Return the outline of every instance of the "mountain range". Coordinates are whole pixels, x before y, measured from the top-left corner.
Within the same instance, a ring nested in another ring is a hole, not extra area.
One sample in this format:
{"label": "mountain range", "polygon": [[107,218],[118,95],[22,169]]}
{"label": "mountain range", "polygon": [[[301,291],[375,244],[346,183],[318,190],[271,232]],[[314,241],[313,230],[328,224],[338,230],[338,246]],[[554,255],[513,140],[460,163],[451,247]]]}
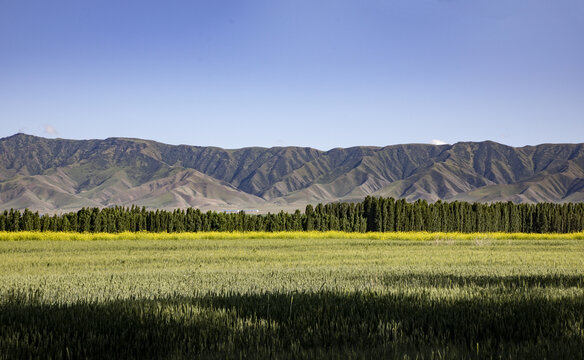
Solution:
{"label": "mountain range", "polygon": [[125,138],[110,138],[103,140],[81,140],[51,139],[21,134],[0,139],[0,209],[30,209],[42,212],[64,212],[86,207],[128,206],[134,205],[165,209],[195,207],[205,210],[248,210],[271,211],[301,209],[308,204],[342,201],[361,201],[366,195],[402,198],[412,201],[419,199],[452,201],[575,202],[584,201],[584,144],[543,144],[535,146],[513,147],[493,142],[461,142],[451,145],[410,144],[380,147],[362,146],[325,151],[304,147],[252,147],[237,149],[164,144],[148,140]]}

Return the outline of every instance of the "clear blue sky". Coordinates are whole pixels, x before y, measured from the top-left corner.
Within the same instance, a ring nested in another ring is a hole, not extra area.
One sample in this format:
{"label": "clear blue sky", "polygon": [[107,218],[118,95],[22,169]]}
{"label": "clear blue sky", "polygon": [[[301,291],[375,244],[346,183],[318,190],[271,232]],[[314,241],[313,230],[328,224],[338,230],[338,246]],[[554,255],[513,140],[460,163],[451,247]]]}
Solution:
{"label": "clear blue sky", "polygon": [[296,145],[326,149],[359,145],[374,145],[491,140],[517,146],[550,142],[584,142],[584,0],[287,0],[130,1],[112,0],[0,0],[0,138],[20,131],[39,136],[83,139],[119,136],[145,138],[173,144],[212,145],[227,148]]}

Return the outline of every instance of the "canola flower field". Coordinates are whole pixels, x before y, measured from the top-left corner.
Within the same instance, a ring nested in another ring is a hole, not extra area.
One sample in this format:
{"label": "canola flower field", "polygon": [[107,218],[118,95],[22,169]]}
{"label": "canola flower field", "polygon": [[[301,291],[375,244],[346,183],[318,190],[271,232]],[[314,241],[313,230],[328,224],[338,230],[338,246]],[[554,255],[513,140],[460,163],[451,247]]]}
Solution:
{"label": "canola flower field", "polygon": [[503,232],[481,233],[437,232],[364,232],[366,233],[335,231],[289,231],[269,232],[259,231],[241,232],[237,231],[229,232],[176,232],[172,233],[162,232],[131,232],[109,233],[72,232],[32,231],[8,232],[0,231],[0,241],[37,240],[140,240],[226,240],[231,239],[235,240],[266,239],[346,239],[393,240],[418,240],[422,241],[433,240],[476,240],[480,239],[491,240],[584,240],[584,232],[566,233],[507,233]]}
{"label": "canola flower field", "polygon": [[282,233],[144,233],[96,234],[72,233],[0,232],[0,359],[29,358],[177,358],[283,358],[339,358],[457,359],[524,358],[575,359],[584,358],[584,233],[564,234],[514,234],[294,232]]}

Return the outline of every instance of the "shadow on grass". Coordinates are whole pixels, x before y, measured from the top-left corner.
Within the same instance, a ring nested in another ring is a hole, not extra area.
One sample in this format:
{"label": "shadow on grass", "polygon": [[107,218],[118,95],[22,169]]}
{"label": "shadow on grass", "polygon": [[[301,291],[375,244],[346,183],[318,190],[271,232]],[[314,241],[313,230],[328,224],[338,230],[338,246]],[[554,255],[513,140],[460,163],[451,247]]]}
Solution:
{"label": "shadow on grass", "polygon": [[415,286],[447,288],[472,286],[483,287],[493,287],[500,288],[504,290],[515,289],[550,288],[564,288],[569,287],[584,288],[584,275],[560,275],[556,274],[534,275],[510,275],[506,276],[472,275],[440,274],[433,274],[429,276],[427,273],[410,273],[406,274],[385,274],[379,278],[379,281],[386,286],[391,286],[397,284]]}
{"label": "shadow on grass", "polygon": [[372,357],[395,358],[570,358],[582,358],[584,351],[584,299],[577,297],[555,300],[514,292],[465,300],[438,298],[430,292],[422,290],[414,293],[393,294],[320,292],[314,293],[219,294],[187,297],[178,296],[154,299],[119,300],[103,303],[79,303],[67,305],[44,304],[38,299],[40,294],[11,294],[0,304],[0,358],[241,358],[368,358]]}

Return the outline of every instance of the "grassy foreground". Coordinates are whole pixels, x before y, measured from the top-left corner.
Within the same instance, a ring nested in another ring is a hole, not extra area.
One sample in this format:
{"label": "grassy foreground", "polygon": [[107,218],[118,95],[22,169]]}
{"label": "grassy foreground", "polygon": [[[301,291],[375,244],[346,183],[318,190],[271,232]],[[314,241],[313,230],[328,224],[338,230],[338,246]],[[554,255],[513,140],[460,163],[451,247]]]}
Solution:
{"label": "grassy foreground", "polygon": [[[257,234],[212,233],[200,234],[132,234],[75,234],[17,233],[28,237],[10,237],[12,233],[0,233],[0,240],[0,358],[300,358],[534,358],[584,358],[584,240],[579,235],[543,236],[499,234],[351,234],[345,238],[343,233],[295,233],[267,239]],[[56,240],[76,239],[94,241],[39,241],[32,238]]]}

